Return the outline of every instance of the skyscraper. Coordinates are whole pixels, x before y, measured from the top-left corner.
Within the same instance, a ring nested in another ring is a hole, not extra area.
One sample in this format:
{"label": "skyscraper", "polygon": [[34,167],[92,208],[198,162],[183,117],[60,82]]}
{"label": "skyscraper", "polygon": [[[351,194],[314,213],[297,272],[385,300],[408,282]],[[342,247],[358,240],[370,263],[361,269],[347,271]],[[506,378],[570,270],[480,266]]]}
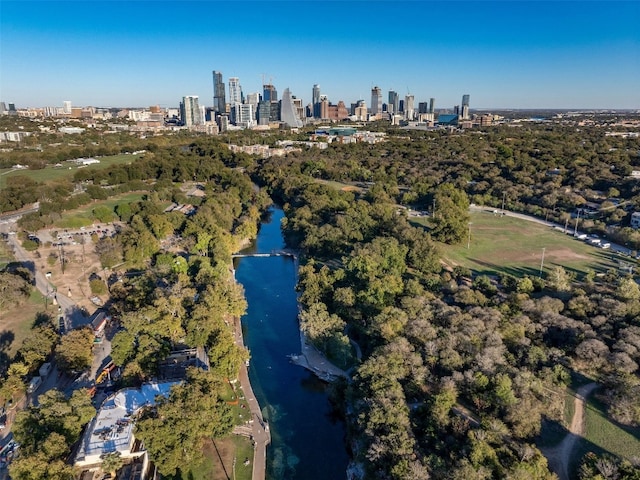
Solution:
{"label": "skyscraper", "polygon": [[202,124],[201,114],[199,104],[199,96],[185,96],[182,100],[180,107],[180,115],[183,125],[189,127],[194,125],[198,125]]}
{"label": "skyscraper", "polygon": [[213,103],[214,111],[218,113],[226,113],[226,104],[225,85],[223,81],[222,73],[214,70],[213,72],[213,81],[214,99]]}
{"label": "skyscraper", "polygon": [[263,85],[263,100],[272,102],[276,102],[278,101],[277,96],[277,91],[274,85],[270,84],[267,84]]}
{"label": "skyscraper", "polygon": [[232,108],[235,105],[242,103],[242,92],[238,77],[229,77],[229,102]]}
{"label": "skyscraper", "polygon": [[63,104],[63,113],[66,114],[71,114],[72,102],[70,101],[64,101]]}
{"label": "skyscraper", "polygon": [[372,102],[371,107],[371,115],[377,115],[382,113],[382,95],[380,87],[376,86],[372,88],[371,93]]}
{"label": "skyscraper", "polygon": [[235,104],[232,110],[232,117],[233,123],[237,126],[248,128],[252,127],[255,122],[255,108],[253,104]]}
{"label": "skyscraper", "polygon": [[388,110],[390,113],[397,114],[399,111],[399,96],[397,92],[392,90],[390,90],[388,94]]}
{"label": "skyscraper", "polygon": [[405,118],[408,120],[413,120],[414,118],[414,96],[412,95],[406,95],[405,98],[404,110],[405,114]]}
{"label": "skyscraper", "polygon": [[427,113],[435,113],[434,108],[435,110],[435,98],[431,97],[429,103],[429,112]]}
{"label": "skyscraper", "polygon": [[321,93],[320,92],[320,87],[317,83],[313,85],[312,94],[313,116],[315,118],[320,118],[320,101],[321,103],[320,97]]}
{"label": "skyscraper", "polygon": [[462,97],[461,113],[461,117],[464,121],[465,120],[470,118],[469,111],[469,105],[470,95],[465,93]]}
{"label": "skyscraper", "polygon": [[281,104],[281,121],[285,123],[292,128],[298,128],[302,126],[302,122],[297,113],[297,109],[294,105],[290,91],[287,87],[283,93]]}

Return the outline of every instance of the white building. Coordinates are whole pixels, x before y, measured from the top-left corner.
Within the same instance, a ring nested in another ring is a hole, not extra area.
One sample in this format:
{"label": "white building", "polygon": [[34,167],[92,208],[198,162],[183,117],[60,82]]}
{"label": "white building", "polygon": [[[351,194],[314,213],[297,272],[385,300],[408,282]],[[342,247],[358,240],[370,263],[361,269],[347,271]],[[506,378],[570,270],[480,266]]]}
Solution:
{"label": "white building", "polygon": [[64,101],[63,104],[63,113],[66,114],[71,114],[72,110],[72,102],[70,101]]}
{"label": "white building", "polygon": [[84,470],[99,470],[104,455],[115,452],[119,452],[123,461],[127,463],[136,459],[142,463],[141,478],[146,478],[149,463],[148,454],[140,442],[136,442],[133,433],[134,425],[133,418],[137,411],[143,407],[155,405],[156,396],[161,395],[168,398],[171,387],[179,382],[160,383],[145,384],[139,389],[125,389],[108,398],[104,402],[96,415],[86,428],[75,458],[74,466]]}
{"label": "white building", "polygon": [[240,126],[245,128],[249,128],[253,126],[255,122],[255,114],[254,105],[250,104],[235,104],[232,108],[232,118],[233,122],[236,126]]}
{"label": "white building", "polygon": [[238,77],[229,77],[229,102],[232,107],[237,104],[242,104],[242,92]]}
{"label": "white building", "polygon": [[70,134],[79,134],[85,131],[85,129],[84,128],[76,127],[61,127],[57,130],[61,133]]}
{"label": "white building", "polygon": [[630,224],[631,228],[637,229],[640,228],[640,212],[633,212],[631,216],[631,220]]}
{"label": "white building", "polygon": [[406,95],[405,97],[404,110],[405,117],[408,121],[412,121],[414,118],[415,107],[414,102],[414,96],[412,95]]}

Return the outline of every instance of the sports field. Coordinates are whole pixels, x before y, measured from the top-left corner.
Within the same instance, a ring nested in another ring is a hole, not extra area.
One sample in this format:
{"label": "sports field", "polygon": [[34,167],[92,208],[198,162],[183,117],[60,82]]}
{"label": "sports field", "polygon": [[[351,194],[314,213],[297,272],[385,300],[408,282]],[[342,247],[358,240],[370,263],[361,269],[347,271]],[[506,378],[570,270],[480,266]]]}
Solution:
{"label": "sports field", "polygon": [[444,261],[451,266],[459,265],[467,267],[480,274],[494,274],[503,272],[518,276],[529,275],[538,276],[542,266],[543,274],[560,265],[569,272],[576,273],[578,280],[590,270],[601,273],[627,265],[636,265],[636,261],[628,257],[624,257],[614,252],[589,245],[559,230],[533,222],[508,216],[502,216],[484,212],[471,212],[467,238],[460,244],[452,246],[441,244]]}
{"label": "sports field", "polygon": [[72,178],[75,172],[79,169],[99,170],[108,168],[112,165],[129,163],[138,158],[138,155],[130,155],[123,154],[99,158],[100,163],[95,165],[81,166],[71,162],[61,162],[63,166],[57,167],[50,165],[43,169],[33,170],[27,169],[23,170],[5,169],[0,169],[0,189],[6,186],[7,179],[16,176],[25,176],[37,182],[45,182],[54,181],[63,178]]}

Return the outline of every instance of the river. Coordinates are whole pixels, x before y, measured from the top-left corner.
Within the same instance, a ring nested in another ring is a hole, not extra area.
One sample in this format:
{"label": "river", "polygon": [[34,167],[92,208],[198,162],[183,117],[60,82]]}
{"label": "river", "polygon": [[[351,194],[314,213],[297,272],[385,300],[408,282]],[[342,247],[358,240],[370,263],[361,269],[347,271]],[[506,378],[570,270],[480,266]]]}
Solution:
{"label": "river", "polygon": [[[295,264],[290,256],[248,257],[236,259],[236,279],[244,286],[248,307],[247,314],[241,318],[245,343],[251,354],[249,376],[254,393],[261,406],[264,418],[269,422],[272,440],[267,450],[267,480],[303,479],[308,480],[345,479],[348,460],[344,439],[344,424],[332,416],[327,391],[327,385],[303,368],[292,364],[287,355],[301,351],[297,311],[296,279]],[[285,247],[280,227],[283,211],[272,207],[270,216],[262,224],[256,242],[242,253],[268,253]]]}

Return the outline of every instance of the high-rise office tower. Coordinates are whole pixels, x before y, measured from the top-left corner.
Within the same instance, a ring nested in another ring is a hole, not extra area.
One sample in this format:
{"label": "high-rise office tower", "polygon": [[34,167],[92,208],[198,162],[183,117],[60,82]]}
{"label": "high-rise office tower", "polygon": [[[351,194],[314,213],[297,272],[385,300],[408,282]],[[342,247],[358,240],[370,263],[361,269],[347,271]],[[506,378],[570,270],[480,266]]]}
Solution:
{"label": "high-rise office tower", "polygon": [[414,96],[412,95],[406,95],[405,98],[404,110],[405,114],[405,118],[408,120],[413,120],[414,118]]}
{"label": "high-rise office tower", "polygon": [[71,114],[72,102],[70,101],[64,101],[63,104],[63,113],[66,114]]}
{"label": "high-rise office tower", "polygon": [[372,104],[371,105],[371,115],[377,115],[382,113],[382,95],[380,87],[376,86],[372,88],[371,93]]}
{"label": "high-rise office tower", "polygon": [[213,72],[213,79],[214,101],[213,103],[214,111],[218,113],[226,113],[226,104],[225,85],[223,81],[222,73],[214,70]]}
{"label": "high-rise office tower", "polygon": [[259,125],[268,125],[270,120],[271,110],[271,102],[265,101],[263,100],[259,102],[257,113],[257,119]]}
{"label": "high-rise office tower", "polygon": [[199,104],[199,96],[185,96],[182,100],[180,107],[180,116],[183,124],[188,127],[202,124],[201,114]]}
{"label": "high-rise office tower", "polygon": [[397,92],[392,90],[390,90],[388,94],[388,106],[387,108],[390,113],[397,114],[399,110],[399,96]]}
{"label": "high-rise office tower", "polygon": [[245,99],[245,103],[250,104],[257,106],[260,100],[260,94],[256,92],[257,93],[250,93],[246,95]]}
{"label": "high-rise office tower", "polygon": [[321,103],[320,97],[321,93],[320,92],[320,87],[317,83],[313,85],[312,94],[313,116],[315,118],[321,118],[320,115],[320,101]]}
{"label": "high-rise office tower", "polygon": [[235,104],[232,109],[232,120],[235,125],[247,128],[249,128],[253,126],[255,122],[255,114],[254,105],[246,103],[244,104]]}
{"label": "high-rise office tower", "polygon": [[0,115],[4,115],[8,110],[5,102],[0,102]]}
{"label": "high-rise office tower", "polygon": [[242,92],[238,77],[229,77],[229,102],[232,108],[235,105],[242,103]]}
{"label": "high-rise office tower", "polygon": [[435,113],[435,98],[431,97],[429,103],[429,112],[427,113]]}
{"label": "high-rise office tower", "polygon": [[277,102],[278,100],[277,95],[277,91],[274,85],[270,84],[267,84],[263,85],[263,101]]}
{"label": "high-rise office tower", "polygon": [[287,87],[283,93],[281,104],[281,113],[280,113],[282,122],[286,123],[289,127],[293,128],[297,128],[302,127],[302,122],[298,115],[297,109],[294,105],[290,91]]}
{"label": "high-rise office tower", "polygon": [[469,111],[469,105],[470,95],[465,93],[462,97],[461,112],[461,116],[463,120],[466,120],[470,118]]}

